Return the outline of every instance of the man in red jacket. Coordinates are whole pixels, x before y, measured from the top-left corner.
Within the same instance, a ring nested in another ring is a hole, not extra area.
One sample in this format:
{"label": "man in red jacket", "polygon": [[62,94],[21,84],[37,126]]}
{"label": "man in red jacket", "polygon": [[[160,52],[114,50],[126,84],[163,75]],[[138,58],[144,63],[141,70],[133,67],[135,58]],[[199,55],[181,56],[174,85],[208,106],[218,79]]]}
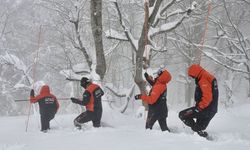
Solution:
{"label": "man in red jacket", "polygon": [[152,86],[149,95],[141,94],[135,96],[135,99],[141,99],[148,104],[149,108],[148,113],[146,124],[146,129],[152,129],[155,122],[158,121],[159,124],[162,131],[170,131],[167,125],[166,119],[168,115],[167,100],[166,95],[167,97],[167,83],[171,80],[171,76],[169,72],[166,70],[162,70],[158,71],[158,77],[154,80],[151,79],[146,73],[145,76],[147,80]]}
{"label": "man in red jacket", "polygon": [[43,132],[47,132],[48,129],[50,129],[50,121],[54,118],[57,111],[59,107],[59,104],[57,99],[54,95],[50,93],[50,90],[48,85],[43,85],[40,91],[40,94],[36,96],[34,96],[35,94],[33,89],[31,90],[30,95],[30,101],[31,103],[35,103],[38,102],[39,104],[39,108],[41,124],[41,131]]}
{"label": "man in red jacket", "polygon": [[217,112],[218,102],[218,88],[217,81],[214,76],[209,73],[199,65],[197,64],[192,64],[188,69],[188,75],[193,78],[195,79],[196,86],[195,93],[195,101],[196,103],[194,107],[188,108],[184,110],[179,113],[179,117],[187,126],[191,127],[192,130],[196,132],[201,136],[206,137],[208,136],[207,132],[204,131],[207,127],[209,123],[214,116]]}
{"label": "man in red jacket", "polygon": [[84,106],[86,106],[86,111],[77,116],[74,121],[74,125],[79,129],[81,129],[81,125],[89,121],[92,121],[94,127],[100,127],[102,114],[102,105],[101,98],[104,94],[103,90],[96,84],[92,83],[88,78],[84,77],[83,77],[80,82],[81,86],[85,89],[82,100],[72,97],[71,100],[74,103]]}

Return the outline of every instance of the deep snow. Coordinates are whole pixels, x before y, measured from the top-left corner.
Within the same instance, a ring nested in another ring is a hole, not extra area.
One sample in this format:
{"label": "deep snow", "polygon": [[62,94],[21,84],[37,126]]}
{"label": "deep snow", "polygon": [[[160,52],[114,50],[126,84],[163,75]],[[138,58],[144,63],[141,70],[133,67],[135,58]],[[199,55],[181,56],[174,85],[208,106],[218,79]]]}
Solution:
{"label": "deep snow", "polygon": [[103,120],[106,124],[106,127],[96,128],[92,127],[91,123],[86,124],[83,130],[76,130],[73,126],[73,119],[79,114],[65,115],[57,115],[55,119],[51,121],[51,130],[47,133],[39,132],[40,124],[37,120],[37,116],[32,115],[29,122],[28,132],[25,132],[25,121],[27,120],[27,116],[10,117],[0,117],[0,150],[53,150],[57,149],[62,150],[78,150],[76,149],[89,150],[181,150],[185,149],[192,150],[250,150],[250,103],[243,105],[235,106],[232,108],[220,110],[211,122],[207,130],[216,139],[213,141],[209,141],[192,132],[189,128],[185,127],[178,118],[178,110],[170,110],[168,120],[169,127],[176,133],[161,132],[157,122],[152,130],[144,130],[145,118],[136,118],[134,114],[124,115],[114,111],[105,112]]}

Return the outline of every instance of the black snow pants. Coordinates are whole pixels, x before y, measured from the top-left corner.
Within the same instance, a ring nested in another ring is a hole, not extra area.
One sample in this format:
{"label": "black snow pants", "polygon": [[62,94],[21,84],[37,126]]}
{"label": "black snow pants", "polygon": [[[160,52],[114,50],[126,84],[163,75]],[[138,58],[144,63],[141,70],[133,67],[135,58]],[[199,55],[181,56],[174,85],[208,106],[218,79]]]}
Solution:
{"label": "black snow pants", "polygon": [[96,112],[86,111],[82,113],[74,119],[74,125],[79,128],[81,128],[81,125],[87,122],[92,121],[94,127],[100,127],[101,125],[101,121],[102,111]]}
{"label": "black snow pants", "polygon": [[[164,118],[158,119],[158,122],[162,131],[167,131],[165,130],[170,131],[167,125],[166,118],[167,117],[162,117]],[[152,129],[152,128],[154,124],[157,120],[155,117],[148,117],[146,123],[146,129]]]}
{"label": "black snow pants", "polygon": [[41,114],[40,118],[41,122],[41,131],[45,131],[49,129],[50,129],[50,122],[55,116],[56,112],[51,112],[49,113]]}
{"label": "black snow pants", "polygon": [[209,123],[216,113],[217,112],[207,111],[195,112],[195,107],[191,107],[184,110],[183,110],[179,113],[179,117],[187,126],[191,127],[192,130],[196,132],[206,129]]}

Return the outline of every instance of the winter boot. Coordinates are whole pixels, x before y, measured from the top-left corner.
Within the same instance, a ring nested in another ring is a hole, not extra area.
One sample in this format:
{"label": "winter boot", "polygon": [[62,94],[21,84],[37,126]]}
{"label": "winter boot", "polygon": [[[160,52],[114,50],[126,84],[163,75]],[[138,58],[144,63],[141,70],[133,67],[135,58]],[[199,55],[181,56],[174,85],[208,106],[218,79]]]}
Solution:
{"label": "winter boot", "polygon": [[208,133],[205,131],[197,131],[198,135],[202,137],[206,137],[204,138],[208,137]]}

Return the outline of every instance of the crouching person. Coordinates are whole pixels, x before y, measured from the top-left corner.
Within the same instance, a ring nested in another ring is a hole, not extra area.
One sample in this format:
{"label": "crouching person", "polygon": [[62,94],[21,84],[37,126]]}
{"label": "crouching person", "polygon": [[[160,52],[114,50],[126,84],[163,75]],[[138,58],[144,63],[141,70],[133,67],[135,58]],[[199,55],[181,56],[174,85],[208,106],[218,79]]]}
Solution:
{"label": "crouching person", "polygon": [[186,109],[181,111],[179,114],[179,118],[188,126],[195,132],[197,132],[200,136],[205,137],[209,136],[208,135],[208,134],[205,130],[211,120],[217,112],[218,102],[218,88],[216,78],[204,69],[199,65],[198,64],[194,64],[189,67],[188,71],[188,75],[191,77],[195,79],[196,86],[195,93],[195,102],[196,102],[195,106]]}
{"label": "crouching person", "polygon": [[54,95],[50,93],[50,90],[48,85],[45,85],[41,87],[40,94],[36,96],[35,95],[33,88],[30,93],[30,101],[31,103],[35,103],[38,102],[39,106],[40,117],[41,125],[41,131],[43,132],[47,132],[48,129],[50,129],[50,122],[55,116],[59,107],[59,104],[57,99]]}
{"label": "crouching person", "polygon": [[71,100],[74,103],[84,106],[86,106],[86,111],[82,113],[74,119],[74,125],[79,129],[81,129],[81,125],[87,122],[92,121],[94,127],[100,127],[101,123],[102,113],[102,105],[101,98],[104,94],[103,90],[97,85],[91,82],[88,78],[84,77],[81,80],[80,85],[85,89],[82,100],[72,97]]}

